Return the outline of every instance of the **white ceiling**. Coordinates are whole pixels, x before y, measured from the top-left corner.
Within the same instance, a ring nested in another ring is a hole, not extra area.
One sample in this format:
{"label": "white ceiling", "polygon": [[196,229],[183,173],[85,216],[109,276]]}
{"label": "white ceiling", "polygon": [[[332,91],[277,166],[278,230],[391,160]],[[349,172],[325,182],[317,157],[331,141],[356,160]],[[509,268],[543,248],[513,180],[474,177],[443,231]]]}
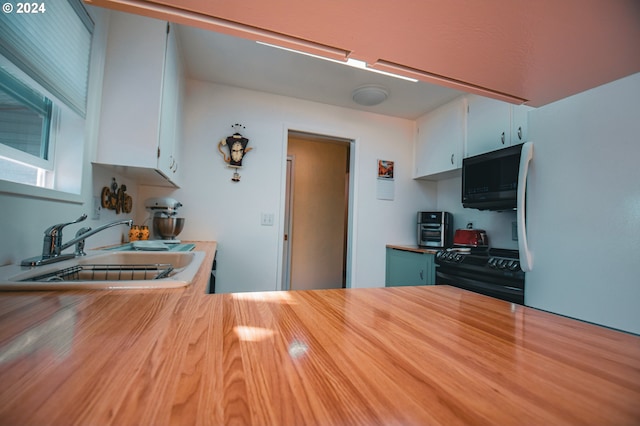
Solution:
{"label": "white ceiling", "polygon": [[[263,45],[248,40],[188,26],[179,26],[177,32],[188,78],[249,89],[349,108],[409,119],[415,119],[454,98],[460,96],[463,92],[422,82],[411,82]],[[383,85],[389,93],[387,100],[376,106],[367,107],[356,104],[351,97],[354,89],[367,84]]]}
{"label": "white ceiling", "polygon": [[[638,72],[640,67],[640,0],[635,0],[482,0],[400,0],[396,1],[344,0],[302,1],[272,0],[213,1],[208,0],[83,0],[89,4],[142,15],[248,40],[257,40],[343,60],[350,59],[366,61],[378,69],[393,70],[429,83],[535,107],[539,107]],[[194,74],[210,74],[197,71],[199,62],[215,73],[214,80],[239,70],[243,87],[250,83],[265,90],[281,92],[289,96],[310,97],[331,103],[350,104],[348,94],[362,79],[361,73],[351,73],[318,65],[301,58],[294,59],[265,51],[247,52],[256,48],[243,42],[227,51],[221,50],[219,58],[213,65],[206,63],[216,51],[206,42],[189,57]],[[413,87],[404,84],[392,87],[390,101],[373,109],[382,113],[409,116],[431,108],[431,94],[422,93],[423,83]],[[286,81],[286,67],[297,75]],[[253,81],[245,78],[251,70],[263,75],[252,76]]]}

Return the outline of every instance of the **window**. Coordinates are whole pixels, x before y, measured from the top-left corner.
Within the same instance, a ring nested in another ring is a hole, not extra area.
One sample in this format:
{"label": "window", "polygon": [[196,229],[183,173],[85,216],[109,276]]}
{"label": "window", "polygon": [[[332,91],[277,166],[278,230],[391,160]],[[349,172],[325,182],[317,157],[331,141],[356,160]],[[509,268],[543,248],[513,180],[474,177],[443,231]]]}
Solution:
{"label": "window", "polygon": [[35,91],[0,68],[0,178],[37,186],[45,186],[44,174],[40,169],[52,170],[50,149],[53,145],[50,140],[53,105],[51,100]]}
{"label": "window", "polygon": [[75,187],[69,190],[69,155],[76,160],[84,145],[84,121],[86,109],[89,66],[93,28],[93,22],[79,0],[61,0],[46,5],[46,9],[34,14],[0,13],[0,180],[79,193],[82,169],[82,155],[75,166],[77,170]]}

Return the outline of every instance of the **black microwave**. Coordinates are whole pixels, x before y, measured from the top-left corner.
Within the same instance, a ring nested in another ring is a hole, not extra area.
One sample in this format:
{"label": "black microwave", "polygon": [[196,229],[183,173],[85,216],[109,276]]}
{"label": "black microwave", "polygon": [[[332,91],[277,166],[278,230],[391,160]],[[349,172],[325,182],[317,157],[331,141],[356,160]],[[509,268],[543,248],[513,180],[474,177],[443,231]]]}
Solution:
{"label": "black microwave", "polygon": [[483,210],[496,210],[494,211],[517,209],[517,199],[518,181],[521,155],[523,144],[514,146],[463,159],[462,172],[462,207]]}

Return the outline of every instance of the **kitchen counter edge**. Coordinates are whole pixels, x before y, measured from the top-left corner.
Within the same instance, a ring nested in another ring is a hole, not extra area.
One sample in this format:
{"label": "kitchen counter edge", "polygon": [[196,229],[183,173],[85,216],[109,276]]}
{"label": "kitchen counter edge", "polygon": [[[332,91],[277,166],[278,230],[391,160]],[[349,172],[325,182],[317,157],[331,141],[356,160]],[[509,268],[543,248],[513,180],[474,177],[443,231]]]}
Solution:
{"label": "kitchen counter edge", "polygon": [[405,245],[387,244],[385,248],[388,248],[405,251],[428,254],[435,254],[442,249],[436,248],[426,248],[420,247],[416,245]]}

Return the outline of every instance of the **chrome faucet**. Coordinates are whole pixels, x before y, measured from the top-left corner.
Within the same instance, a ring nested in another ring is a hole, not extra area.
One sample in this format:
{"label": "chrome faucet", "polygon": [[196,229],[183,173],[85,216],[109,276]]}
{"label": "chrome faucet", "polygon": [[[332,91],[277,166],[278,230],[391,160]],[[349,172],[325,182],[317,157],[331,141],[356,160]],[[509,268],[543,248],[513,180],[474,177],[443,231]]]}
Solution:
{"label": "chrome faucet", "polygon": [[[65,226],[83,221],[88,217],[84,214],[74,221],[50,226],[45,232],[42,255],[26,259],[21,262],[21,266],[37,266],[70,259],[76,256],[84,256],[84,240],[89,237],[105,229],[118,225],[125,224],[130,227],[133,221],[130,219],[112,222],[99,227],[93,230],[90,228],[83,228],[77,233],[75,238],[63,244],[62,241],[62,230]],[[62,251],[75,244],[77,244],[75,253],[71,254],[62,254]]]}
{"label": "chrome faucet", "polygon": [[60,252],[73,245],[78,244],[75,255],[79,255],[83,256],[87,254],[83,252],[84,244],[84,240],[89,237],[101,231],[114,226],[121,225],[126,225],[131,227],[133,221],[130,219],[113,222],[103,225],[95,229],[89,228],[83,228],[77,233],[75,238],[61,245],[57,251],[59,256]]}
{"label": "chrome faucet", "polygon": [[[85,239],[82,239],[76,243],[76,248],[74,254],[76,257],[81,256],[85,256],[86,254],[84,250],[85,244]],[[93,228],[90,227],[84,227],[77,231],[77,232],[75,236],[79,237],[84,234],[85,234]]]}

